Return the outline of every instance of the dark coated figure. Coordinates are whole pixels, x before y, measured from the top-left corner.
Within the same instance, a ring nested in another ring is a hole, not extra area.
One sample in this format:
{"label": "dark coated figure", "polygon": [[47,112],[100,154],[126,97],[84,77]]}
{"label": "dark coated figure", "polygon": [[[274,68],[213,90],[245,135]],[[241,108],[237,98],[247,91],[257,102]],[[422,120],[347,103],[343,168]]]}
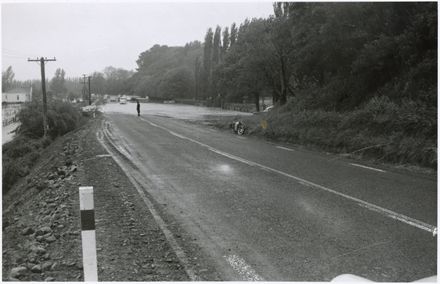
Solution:
{"label": "dark coated figure", "polygon": [[136,109],[137,109],[138,116],[140,116],[140,104],[138,100],[137,101],[137,105]]}

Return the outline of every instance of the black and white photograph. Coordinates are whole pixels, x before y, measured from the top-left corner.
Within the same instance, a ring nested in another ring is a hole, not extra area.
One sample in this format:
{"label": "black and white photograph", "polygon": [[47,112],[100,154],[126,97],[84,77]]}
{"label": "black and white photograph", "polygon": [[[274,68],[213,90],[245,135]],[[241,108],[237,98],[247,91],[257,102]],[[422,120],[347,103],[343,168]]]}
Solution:
{"label": "black and white photograph", "polygon": [[141,0],[23,1],[1,0],[2,140],[2,282],[244,282],[437,282],[437,227],[438,205],[437,181],[438,101],[438,2],[258,1],[153,1]]}

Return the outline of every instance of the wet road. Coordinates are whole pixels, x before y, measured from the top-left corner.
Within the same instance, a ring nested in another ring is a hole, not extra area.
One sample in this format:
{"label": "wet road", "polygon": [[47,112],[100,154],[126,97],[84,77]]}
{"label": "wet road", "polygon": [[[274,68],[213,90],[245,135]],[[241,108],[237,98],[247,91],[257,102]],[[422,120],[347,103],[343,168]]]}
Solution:
{"label": "wet road", "polygon": [[156,105],[142,105],[141,111],[150,108],[149,115],[135,116],[135,105],[124,106],[114,105],[106,108],[106,116],[112,138],[135,165],[142,177],[145,190],[160,204],[167,204],[167,210],[181,225],[197,239],[199,244],[210,256],[225,280],[329,281],[339,274],[350,273],[376,281],[411,281],[436,274],[437,239],[433,235],[437,222],[437,204],[436,177],[372,167],[331,155],[311,152],[266,142],[184,122],[176,118],[196,119],[177,106],[160,106],[160,111],[155,113]]}

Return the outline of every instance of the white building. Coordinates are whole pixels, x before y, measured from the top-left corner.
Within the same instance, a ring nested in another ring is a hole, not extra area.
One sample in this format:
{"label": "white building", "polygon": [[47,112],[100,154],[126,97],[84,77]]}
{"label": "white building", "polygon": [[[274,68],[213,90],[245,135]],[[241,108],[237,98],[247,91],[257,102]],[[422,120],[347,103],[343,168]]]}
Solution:
{"label": "white building", "polygon": [[19,89],[13,89],[6,92],[2,92],[2,125],[5,126],[17,121],[17,117],[16,117],[19,112],[21,108],[23,103],[32,101],[32,86],[28,89],[21,88]]}
{"label": "white building", "polygon": [[5,103],[19,103],[30,102],[32,99],[32,87],[28,88],[30,89],[19,88],[13,89],[9,91],[5,92],[2,92],[2,104]]}

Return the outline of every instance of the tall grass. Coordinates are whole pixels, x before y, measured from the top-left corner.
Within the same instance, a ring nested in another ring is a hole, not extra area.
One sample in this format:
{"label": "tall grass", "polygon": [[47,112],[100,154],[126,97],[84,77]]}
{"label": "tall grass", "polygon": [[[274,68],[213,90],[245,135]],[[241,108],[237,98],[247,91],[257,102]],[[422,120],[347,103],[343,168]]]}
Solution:
{"label": "tall grass", "polygon": [[404,100],[399,103],[394,102],[386,97],[374,97],[363,106],[353,111],[343,112],[305,109],[300,101],[292,100],[283,107],[277,108],[266,114],[243,118],[244,122],[248,125],[250,133],[262,135],[271,138],[298,144],[314,146],[327,151],[342,153],[352,153],[377,160],[401,164],[410,164],[433,168],[437,168],[437,118],[436,107],[427,108],[424,104],[409,100]]}

